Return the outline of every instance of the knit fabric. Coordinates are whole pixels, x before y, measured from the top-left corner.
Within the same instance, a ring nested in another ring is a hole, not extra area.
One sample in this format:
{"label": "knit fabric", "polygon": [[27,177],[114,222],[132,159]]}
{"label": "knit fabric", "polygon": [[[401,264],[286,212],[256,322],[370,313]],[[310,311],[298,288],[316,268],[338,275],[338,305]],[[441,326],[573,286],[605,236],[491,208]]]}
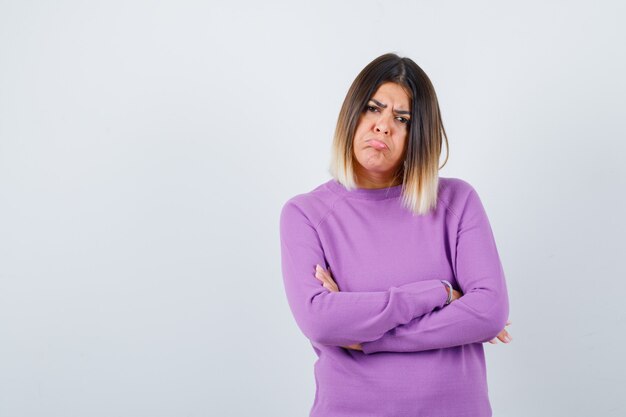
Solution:
{"label": "knit fabric", "polygon": [[[509,306],[505,277],[490,224],[477,191],[462,179],[439,177],[437,208],[426,215],[416,215],[401,205],[402,185],[385,188],[348,190],[333,178],[309,192],[293,196],[283,205],[280,216],[281,265],[286,296],[297,326],[309,340],[317,356],[314,366],[316,390],[309,417],[445,417],[488,417],[492,415],[488,392],[483,344],[497,336],[508,320]],[[316,263],[328,270],[339,287],[339,292],[329,291],[315,276]],[[447,290],[443,279],[464,295],[446,306]],[[356,343],[362,344],[363,351],[345,348]]]}

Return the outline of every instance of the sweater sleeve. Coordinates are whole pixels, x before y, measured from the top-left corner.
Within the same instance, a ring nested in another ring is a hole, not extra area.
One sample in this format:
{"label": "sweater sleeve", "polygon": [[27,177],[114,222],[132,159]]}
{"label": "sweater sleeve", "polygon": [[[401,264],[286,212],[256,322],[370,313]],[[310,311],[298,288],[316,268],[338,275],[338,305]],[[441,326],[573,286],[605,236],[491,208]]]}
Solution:
{"label": "sweater sleeve", "polygon": [[440,309],[429,312],[389,331],[378,340],[361,342],[364,354],[387,351],[392,352],[410,352],[449,347],[480,342],[486,342],[496,337],[505,326],[509,312],[509,305],[504,273],[499,257],[491,227],[480,199],[473,188],[468,196],[465,207],[460,215],[457,237],[455,262],[456,279],[463,295],[458,299]]}
{"label": "sweater sleeve", "polygon": [[305,336],[314,342],[327,345],[344,346],[368,340],[378,339],[391,329],[399,325],[407,323],[412,319],[444,305],[447,299],[447,292],[444,285],[437,279],[414,282],[377,292],[334,292],[327,290],[315,276],[315,264],[325,267],[326,263],[324,251],[316,229],[297,204],[289,201],[283,207],[280,218],[281,262],[284,286],[289,305],[298,326]]}

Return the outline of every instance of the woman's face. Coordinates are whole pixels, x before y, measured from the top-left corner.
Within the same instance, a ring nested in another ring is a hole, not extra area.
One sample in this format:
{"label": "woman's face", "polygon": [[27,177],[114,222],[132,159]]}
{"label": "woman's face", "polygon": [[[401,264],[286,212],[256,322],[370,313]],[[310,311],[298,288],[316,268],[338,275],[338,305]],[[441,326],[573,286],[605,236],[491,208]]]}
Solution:
{"label": "woman's face", "polygon": [[360,183],[365,184],[383,184],[390,181],[403,160],[404,150],[409,130],[410,112],[410,99],[402,87],[395,83],[387,82],[380,85],[366,105],[365,111],[361,115],[355,133],[353,147],[357,163],[355,169]]}

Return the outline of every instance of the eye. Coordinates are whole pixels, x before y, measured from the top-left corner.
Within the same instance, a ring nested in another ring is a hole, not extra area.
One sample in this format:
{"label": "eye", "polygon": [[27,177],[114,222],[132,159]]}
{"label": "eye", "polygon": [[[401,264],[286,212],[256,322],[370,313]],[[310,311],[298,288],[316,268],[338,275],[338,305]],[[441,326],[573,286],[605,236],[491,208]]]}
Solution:
{"label": "eye", "polygon": [[368,111],[370,111],[374,112],[378,111],[378,108],[374,106],[368,105],[367,104],[366,109]]}
{"label": "eye", "polygon": [[400,121],[403,124],[408,124],[410,120],[411,119],[409,119],[402,117],[397,117],[396,119]]}

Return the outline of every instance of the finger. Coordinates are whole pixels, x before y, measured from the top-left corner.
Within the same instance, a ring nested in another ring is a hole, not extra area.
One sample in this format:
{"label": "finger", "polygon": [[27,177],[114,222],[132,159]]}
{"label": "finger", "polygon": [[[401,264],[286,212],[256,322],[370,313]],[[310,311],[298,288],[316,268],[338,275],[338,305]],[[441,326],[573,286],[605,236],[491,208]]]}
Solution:
{"label": "finger", "polygon": [[327,277],[327,275],[322,268],[316,268],[315,274],[320,276],[321,277]]}
{"label": "finger", "polygon": [[327,278],[327,279],[332,281],[332,277],[328,271],[321,269],[320,272],[323,276]]}
{"label": "finger", "polygon": [[326,281],[323,275],[318,272],[317,272],[314,274],[315,278],[316,278],[321,281],[324,282]]}
{"label": "finger", "polygon": [[330,282],[332,282],[332,278],[327,275],[323,270],[319,270],[315,272],[315,274],[325,281]]}
{"label": "finger", "polygon": [[325,275],[320,272],[316,272],[315,276],[318,279],[322,282],[324,287],[331,291],[336,292],[340,291],[339,290],[337,286],[333,281],[328,279]]}
{"label": "finger", "polygon": [[331,275],[330,267],[327,269],[321,268],[320,266],[320,272],[321,272],[325,275],[330,278],[332,278],[332,273]]}
{"label": "finger", "polygon": [[329,277],[325,270],[322,268],[318,266],[316,269],[316,274],[320,275],[318,276],[325,278],[323,279],[328,279]]}
{"label": "finger", "polygon": [[338,292],[340,290],[339,289],[336,282],[335,282],[329,274],[322,270],[321,270],[317,272],[322,276],[325,281],[326,282],[333,287],[334,290]]}
{"label": "finger", "polygon": [[328,281],[322,274],[318,273],[316,273],[315,276],[318,280],[322,282],[323,286],[328,288],[328,286],[332,285],[332,284],[328,282]]}
{"label": "finger", "polygon": [[338,286],[336,282],[331,278],[330,277],[326,277],[328,283],[331,285],[338,291]]}
{"label": "finger", "polygon": [[509,343],[512,339],[512,338],[508,332],[502,332],[502,334],[498,337],[501,341],[505,343]]}
{"label": "finger", "polygon": [[339,290],[335,282],[328,278],[324,277],[324,286],[330,290],[333,291],[338,292]]}
{"label": "finger", "polygon": [[317,273],[326,278],[328,278],[328,274],[322,269],[319,269],[318,268]]}
{"label": "finger", "polygon": [[330,284],[327,278],[322,274],[318,272],[315,276],[321,281],[322,281],[322,283],[326,285],[330,285]]}

